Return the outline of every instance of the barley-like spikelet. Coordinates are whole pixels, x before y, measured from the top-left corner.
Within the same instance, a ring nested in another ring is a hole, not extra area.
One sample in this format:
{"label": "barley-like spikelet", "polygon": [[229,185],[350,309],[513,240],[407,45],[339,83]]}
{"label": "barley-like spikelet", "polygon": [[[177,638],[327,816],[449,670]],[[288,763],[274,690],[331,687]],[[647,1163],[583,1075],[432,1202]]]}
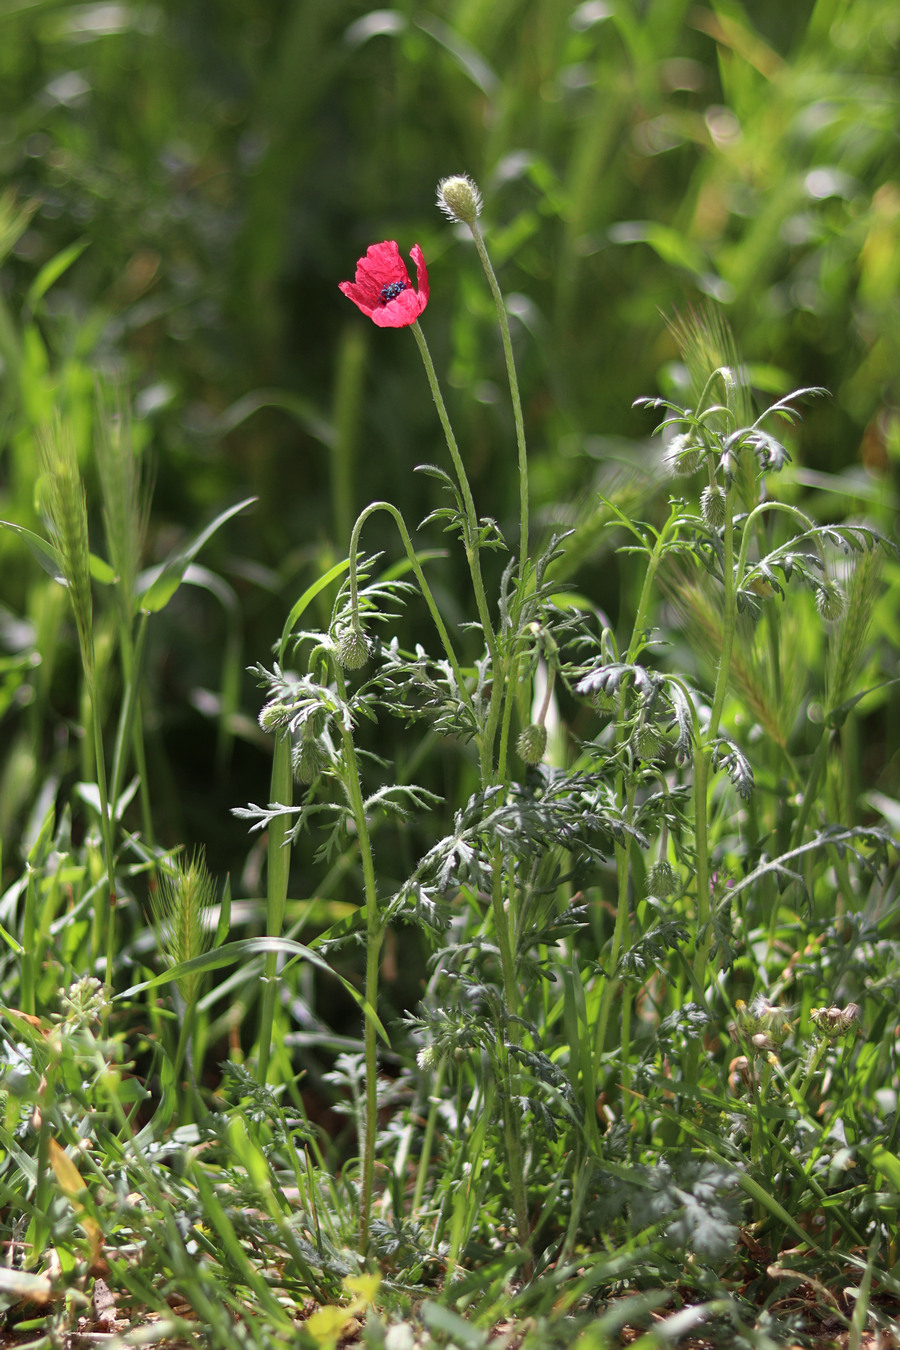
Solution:
{"label": "barley-like spikelet", "polygon": [[39,445],[40,466],[44,477],[44,504],[60,570],[68,588],[76,622],[83,664],[90,677],[93,672],[92,606],[86,500],[71,429],[67,423],[58,419],[41,434]]}
{"label": "barley-like spikelet", "polygon": [[841,618],[834,624],[826,665],[826,709],[830,711],[841,705],[850,696],[862,662],[866,640],[875,601],[878,594],[882,560],[880,552],[873,550],[857,556],[845,583],[846,603]]}
{"label": "barley-like spikelet", "polygon": [[[703,411],[698,406],[708,381],[714,371],[723,370],[723,376],[713,382],[704,399],[704,405],[722,404],[730,407],[734,415],[734,422],[722,415],[714,417],[709,424],[713,430],[726,434],[753,423],[753,415],[749,387],[731,329],[721,311],[710,303],[698,309],[691,309],[686,317],[679,315],[668,324],[679,346],[691,382],[690,395],[695,411]],[[758,497],[754,456],[745,450],[737,458],[736,486],[739,499],[748,510],[755,506]]]}
{"label": "barley-like spikelet", "polygon": [[[755,647],[755,631],[747,622],[739,620],[731,659],[730,676],[733,687],[748,711],[778,745],[784,746],[796,713],[796,708],[803,691],[800,681],[795,681],[790,699],[783,693],[780,700],[774,696],[769,675]],[[678,614],[681,628],[694,647],[703,653],[714,668],[721,654],[723,642],[722,616],[714,598],[690,576],[683,574],[668,579],[667,588]],[[783,670],[781,684],[785,687]],[[782,652],[788,644],[782,643]]]}
{"label": "barley-like spikelet", "polygon": [[[213,935],[205,915],[216,901],[216,884],[208,871],[202,851],[194,854],[190,862],[176,861],[174,875],[163,875],[159,889],[152,894],[153,911],[163,949],[172,965],[179,965],[207,951],[211,945]],[[203,976],[196,972],[178,977],[175,982],[186,1004],[191,1005],[197,997]]]}

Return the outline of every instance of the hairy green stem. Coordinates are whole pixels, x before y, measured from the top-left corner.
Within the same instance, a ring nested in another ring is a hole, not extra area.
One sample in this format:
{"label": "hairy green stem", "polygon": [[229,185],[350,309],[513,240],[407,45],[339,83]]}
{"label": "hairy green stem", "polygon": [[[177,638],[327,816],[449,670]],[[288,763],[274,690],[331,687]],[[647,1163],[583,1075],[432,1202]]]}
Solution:
{"label": "hairy green stem", "polygon": [[481,573],[478,537],[478,520],[467,475],[452,428],[429,350],[420,326],[416,321],[411,327],[421,354],[434,401],[457,478],[465,510],[466,527],[464,533],[464,542],[480,620],[491,659],[496,672],[499,666],[497,643],[490,617],[486,595]]}
{"label": "hairy green stem", "polygon": [[[364,1254],[368,1248],[374,1185],[375,1140],[377,1127],[377,1033],[374,1017],[377,1009],[380,955],[384,934],[384,926],[379,910],[374,859],[361,785],[360,773],[351,729],[342,724],[341,731],[344,765],[343,786],[356,830],[363,873],[366,928],[366,946],[364,1031],[365,1081],[365,1136],[362,1142],[362,1190],[359,1227],[359,1253]],[[346,689],[343,671],[335,664],[335,674],[339,696],[346,701]]]}
{"label": "hairy green stem", "polygon": [[726,492],[722,558],[723,580],[722,649],[718,662],[713,700],[704,744],[698,747],[694,769],[694,818],[696,856],[697,928],[698,938],[693,968],[696,985],[705,990],[708,963],[713,941],[710,924],[709,807],[709,780],[713,754],[728,687],[737,616],[734,558],[734,488],[730,485]]}
{"label": "hairy green stem", "polygon": [[[286,813],[274,817],[269,824],[267,862],[266,928],[267,936],[278,937],[282,936],[289,876],[291,848],[289,817]],[[278,953],[269,951],[265,957],[260,1022],[258,1071],[259,1081],[264,1085],[267,1079],[273,1034],[274,1015],[278,978]],[[293,780],[290,737],[286,732],[276,737],[270,789],[270,803],[291,807],[293,795]]]}
{"label": "hairy green stem", "polygon": [[520,502],[520,538],[519,571],[520,582],[524,580],[529,548],[529,486],[526,443],[523,417],[506,307],[486,247],[477,219],[469,225],[486,276],[492,293],[498,317],[506,365],[515,425],[518,454],[518,467]]}

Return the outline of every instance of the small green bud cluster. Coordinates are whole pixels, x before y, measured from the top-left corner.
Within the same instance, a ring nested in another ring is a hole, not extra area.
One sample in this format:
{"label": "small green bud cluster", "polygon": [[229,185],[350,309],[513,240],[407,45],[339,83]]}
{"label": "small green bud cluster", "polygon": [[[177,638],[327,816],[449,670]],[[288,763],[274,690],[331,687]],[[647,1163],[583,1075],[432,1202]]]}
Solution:
{"label": "small green bud cluster", "polygon": [[437,206],[453,221],[465,224],[471,227],[482,212],[482,199],[476,183],[467,174],[447,176],[438,183],[437,198]]}
{"label": "small green bud cluster", "polygon": [[760,996],[748,1007],[744,1000],[738,999],[735,1004],[737,1020],[730,1023],[728,1029],[732,1040],[743,1043],[752,1048],[754,1054],[773,1054],[783,1043],[790,1032],[790,1017],[787,1009],[770,1003],[764,996]]}
{"label": "small green bud cluster", "polygon": [[818,1030],[828,1038],[833,1039],[845,1034],[859,1024],[860,1016],[860,1009],[857,1004],[851,1002],[843,1008],[836,1006],[825,1008],[810,1008],[810,1019]]}
{"label": "small green bud cluster", "polygon": [[83,1026],[99,1022],[108,1004],[103,984],[98,978],[90,976],[82,976],[61,993],[60,1000],[66,1023],[70,1026]]}
{"label": "small green bud cluster", "polygon": [[521,731],[517,739],[517,751],[521,759],[528,765],[536,765],[540,763],[546,750],[547,742],[547,731],[545,726],[539,723],[532,723]]}

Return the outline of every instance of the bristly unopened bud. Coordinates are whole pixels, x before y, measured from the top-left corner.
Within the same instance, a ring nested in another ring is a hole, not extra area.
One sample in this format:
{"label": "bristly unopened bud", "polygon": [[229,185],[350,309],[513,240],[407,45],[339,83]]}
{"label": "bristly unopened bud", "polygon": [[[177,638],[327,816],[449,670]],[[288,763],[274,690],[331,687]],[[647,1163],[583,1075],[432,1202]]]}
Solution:
{"label": "bristly unopened bud", "polygon": [[298,782],[304,785],[310,785],[329,765],[329,756],[322,742],[314,736],[304,736],[294,748],[292,758],[293,773]]}
{"label": "bristly unopened bud", "polygon": [[674,473],[685,476],[693,474],[699,467],[704,453],[704,447],[698,443],[695,437],[689,433],[683,433],[675,436],[668,444],[665,453],[665,461]]}
{"label": "bristly unopened bud", "polygon": [[446,177],[439,182],[437,193],[437,205],[450,220],[472,226],[481,213],[482,203],[480,192],[474,180],[464,174]]}
{"label": "bristly unopened bud", "polygon": [[841,617],[845,608],[845,599],[843,591],[836,583],[826,582],[816,591],[816,602],[819,613],[826,621],[835,621]]}
{"label": "bristly unopened bud", "polygon": [[263,706],[258,716],[259,725],[264,732],[271,733],[284,729],[290,721],[290,710],[277,700],[273,700]]}
{"label": "bristly unopened bud", "polygon": [[726,508],[726,493],[720,485],[709,485],[703,489],[700,499],[701,514],[706,525],[712,530],[721,529],[725,522]]}
{"label": "bristly unopened bud", "polygon": [[358,670],[366,664],[369,656],[369,642],[363,630],[355,626],[350,626],[342,631],[339,635],[337,643],[337,660],[345,670]]}
{"label": "bristly unopened bud", "polygon": [[543,758],[547,744],[547,732],[546,727],[536,722],[524,728],[520,733],[517,740],[517,751],[521,759],[528,765],[538,765]]}
{"label": "bristly unopened bud", "polygon": [[650,867],[647,879],[647,893],[658,898],[665,898],[673,894],[678,889],[678,878],[674,868],[666,859],[660,859]]}
{"label": "bristly unopened bud", "polygon": [[645,725],[638,729],[633,742],[634,753],[642,761],[649,762],[662,758],[664,753],[663,742],[652,727]]}
{"label": "bristly unopened bud", "polygon": [[440,1062],[441,1057],[437,1049],[432,1043],[421,1048],[417,1053],[416,1057],[419,1068],[425,1070],[430,1070],[436,1068]]}

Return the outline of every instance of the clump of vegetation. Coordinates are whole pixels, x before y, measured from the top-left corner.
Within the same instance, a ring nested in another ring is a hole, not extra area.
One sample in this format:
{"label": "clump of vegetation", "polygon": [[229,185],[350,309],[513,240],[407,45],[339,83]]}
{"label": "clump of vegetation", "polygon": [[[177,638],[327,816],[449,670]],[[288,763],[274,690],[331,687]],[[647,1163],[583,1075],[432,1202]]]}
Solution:
{"label": "clump of vegetation", "polygon": [[[427,412],[428,462],[354,511],[352,444],[359,432],[365,338],[345,339],[331,424],[290,405],[335,453],[333,515],[341,549],[320,548],[279,580],[232,558],[230,582],[206,564],[258,506],[245,496],[172,539],[159,527],[146,416],[134,413],[126,377],[91,376],[88,345],[68,352],[54,384],[42,340],[64,312],[43,301],[81,256],[75,245],[44,262],[16,325],[0,325],[19,400],[9,402],[10,500],[0,545],[16,565],[3,621],[2,712],[13,732],[3,753],[0,1015],[0,1289],[7,1331],[37,1348],[82,1333],[120,1333],[124,1342],[334,1346],[654,1346],[690,1339],[760,1348],[895,1327],[899,1286],[894,1237],[899,1177],[897,807],[889,786],[895,734],[897,548],[881,503],[803,470],[805,418],[820,427],[831,397],[817,382],[789,392],[779,371],[745,362],[715,300],[680,307],[660,337],[678,357],[630,411],[641,473],[619,472],[610,440],[586,502],[563,463],[552,489],[518,370],[525,301],[502,292],[492,257],[508,266],[530,236],[490,229],[495,193],[456,173],[437,185],[443,227],[369,244],[344,292],[354,329],[389,350],[398,381],[382,434],[399,439]],[[183,623],[209,680],[190,696],[212,725],[205,784],[230,796],[208,841],[178,819],[196,769],[165,688],[171,637]],[[249,577],[284,600],[271,650],[251,648],[250,685],[242,687]],[[442,317],[455,284],[475,317],[441,377]],[[509,435],[495,485],[475,467],[484,407]],[[381,10],[347,30],[350,51],[377,37],[416,41],[402,16]],[[10,193],[0,202],[0,244],[26,239],[34,211]],[[422,26],[490,92],[490,73],[431,15]],[[196,589],[224,615],[212,660],[186,595]],[[560,310],[577,329],[574,252],[562,249]],[[498,380],[487,391],[472,375],[491,320]],[[528,171],[570,229],[573,213],[536,161]],[[609,16],[586,4],[570,17],[575,46]],[[271,390],[221,420],[231,430],[282,394]],[[740,23],[723,21],[718,40],[739,50]],[[424,364],[420,404],[403,347]],[[771,66],[761,39],[752,68]]]}

